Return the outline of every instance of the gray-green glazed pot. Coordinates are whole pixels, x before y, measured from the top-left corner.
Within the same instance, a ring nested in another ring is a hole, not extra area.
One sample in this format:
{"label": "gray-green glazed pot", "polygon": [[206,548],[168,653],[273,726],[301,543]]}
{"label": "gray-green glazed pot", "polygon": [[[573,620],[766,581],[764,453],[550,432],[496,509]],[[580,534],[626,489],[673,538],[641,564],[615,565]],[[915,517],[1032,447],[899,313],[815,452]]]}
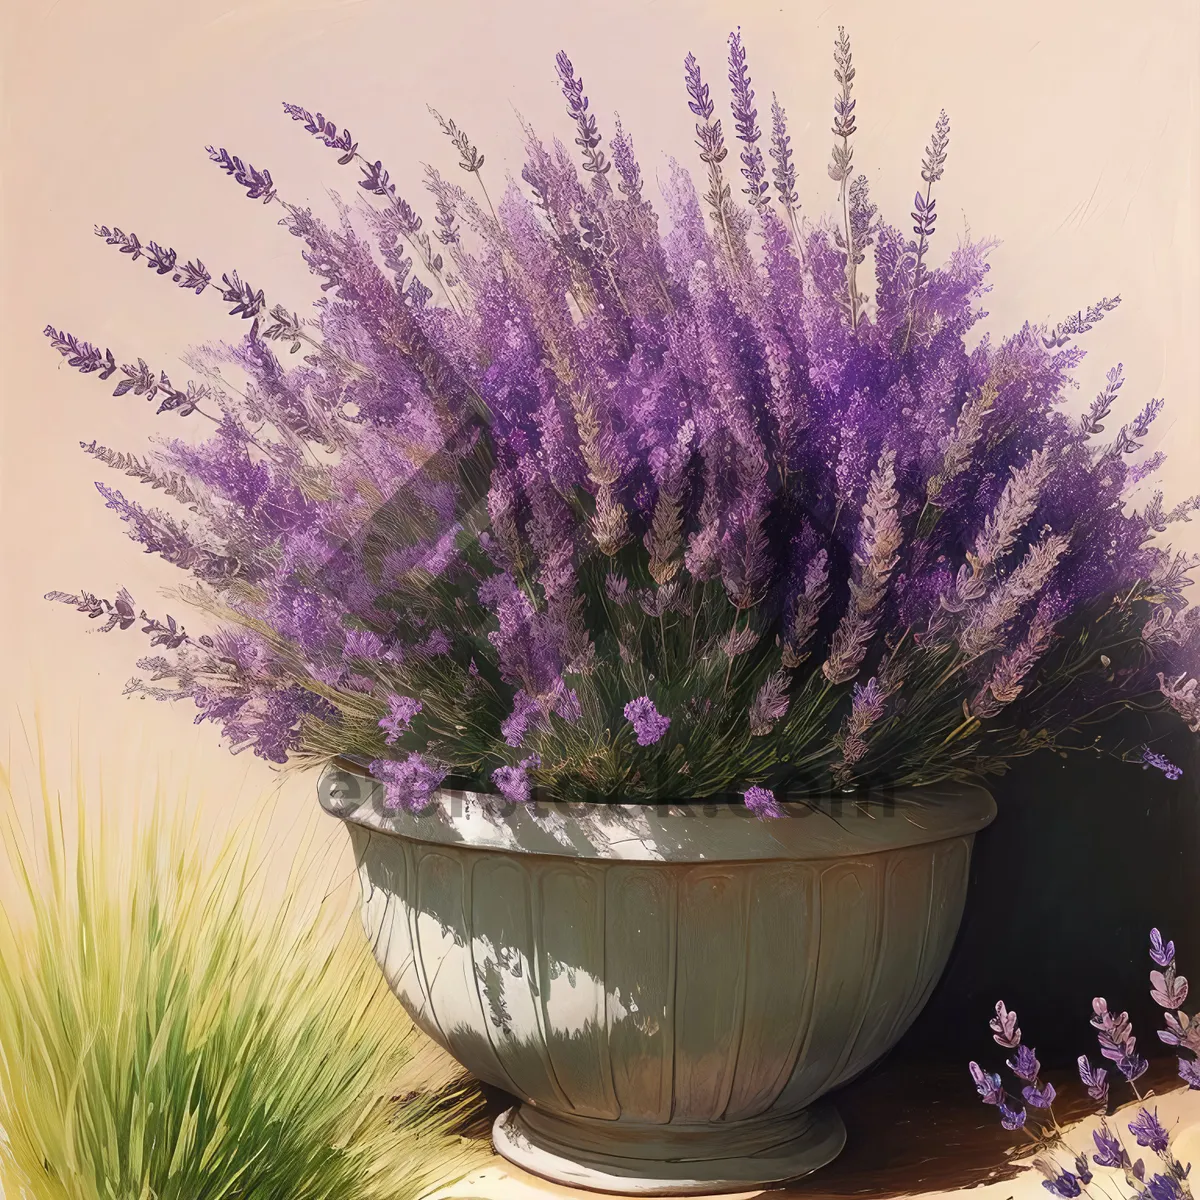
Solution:
{"label": "gray-green glazed pot", "polygon": [[417,1024],[475,1075],[521,1099],[494,1123],[493,1144],[508,1161],[562,1184],[633,1194],[698,1194],[750,1189],[799,1177],[831,1161],[844,1145],[844,1127],[824,1094],[862,1071],[893,1045],[917,1015],[944,967],[962,915],[973,836],[995,816],[992,797],[980,788],[910,790],[889,798],[786,805],[787,817],[763,822],[732,806],[517,806],[477,793],[442,791],[422,814],[387,810],[377,784],[333,767],[320,781],[321,804],[347,823],[359,864],[363,924],[388,983]]}

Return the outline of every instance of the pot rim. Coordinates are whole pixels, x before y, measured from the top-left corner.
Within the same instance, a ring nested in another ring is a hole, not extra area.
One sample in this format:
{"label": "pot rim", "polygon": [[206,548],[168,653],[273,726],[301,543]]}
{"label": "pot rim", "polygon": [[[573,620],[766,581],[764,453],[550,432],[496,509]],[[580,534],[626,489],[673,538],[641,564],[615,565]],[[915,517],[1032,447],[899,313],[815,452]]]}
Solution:
{"label": "pot rim", "polygon": [[369,831],[423,842],[465,848],[583,859],[689,863],[758,860],[813,860],[857,857],[973,835],[992,821],[997,810],[990,792],[978,785],[955,783],[900,789],[893,793],[827,797],[781,804],[786,816],[762,821],[741,805],[719,802],[574,804],[540,801],[528,805],[514,804],[492,794],[450,789],[436,790],[426,808],[417,812],[385,808],[383,787],[358,765],[339,759],[324,769],[317,789],[321,805],[332,816]]}

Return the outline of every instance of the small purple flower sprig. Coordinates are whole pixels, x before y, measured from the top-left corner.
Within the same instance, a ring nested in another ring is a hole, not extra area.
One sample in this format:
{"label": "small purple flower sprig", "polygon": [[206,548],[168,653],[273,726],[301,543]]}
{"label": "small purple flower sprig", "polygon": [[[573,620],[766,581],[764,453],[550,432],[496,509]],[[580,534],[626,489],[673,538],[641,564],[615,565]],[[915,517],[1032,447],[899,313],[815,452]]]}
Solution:
{"label": "small purple flower sprig", "polygon": [[1188,997],[1188,982],[1185,976],[1178,974],[1175,962],[1175,947],[1173,941],[1165,941],[1156,927],[1151,932],[1151,958],[1157,969],[1151,972],[1151,996],[1159,1006],[1166,1010],[1164,1017],[1166,1028],[1158,1031],[1160,1042],[1177,1047],[1179,1077],[1192,1089],[1200,1091],[1200,1014],[1190,1017],[1181,1009]]}
{"label": "small purple flower sprig", "polygon": [[[1020,1083],[1020,1095],[1025,1105],[1009,1096],[998,1073],[985,1071],[976,1061],[969,1064],[971,1076],[984,1103],[997,1106],[1002,1126],[1011,1131],[1026,1130],[1038,1141],[1043,1140],[1048,1130],[1062,1134],[1052,1111],[1056,1093],[1052,1083],[1040,1079],[1041,1068],[1035,1049],[1023,1043],[1016,1012],[1008,1009],[1003,1001],[998,1001],[990,1024],[994,1042],[1015,1053],[1005,1063]],[[1036,1110],[1037,1118],[1033,1126],[1028,1126],[1029,1108]]]}
{"label": "small purple flower sprig", "polygon": [[[199,407],[209,395],[208,387],[189,381],[183,390],[173,386],[165,371],[156,372],[139,358],[136,365],[122,364],[120,369],[124,377],[115,387],[112,396],[119,397],[131,392],[152,402],[161,396],[156,413],[174,412],[182,418],[197,412],[214,422],[218,419]],[[47,324],[43,332],[53,346],[67,361],[67,365],[85,374],[96,373],[99,380],[106,382],[116,373],[118,365],[111,348],[100,349],[66,331],[60,331]]]}
{"label": "small purple flower sprig", "polygon": [[[269,341],[290,342],[294,354],[304,342],[327,361],[352,375],[361,375],[363,370],[327,344],[283,304],[270,305],[263,290],[242,279],[236,269],[222,274],[220,282],[198,257],[180,264],[178,251],[153,240],[143,244],[135,232],[126,232],[116,226],[98,225],[93,228],[95,234],[135,262],[144,258],[148,267],[160,276],[169,276],[174,285],[202,296],[211,289],[228,308],[228,315],[252,322],[251,341],[260,336]],[[208,146],[209,159],[246,191],[248,198],[281,204],[293,222],[301,218],[301,212],[278,195],[269,170],[257,168],[222,148]],[[47,326],[46,335],[51,336],[51,327]],[[110,370],[99,377],[106,380]],[[59,338],[72,338],[64,332]],[[80,366],[81,371],[96,369]],[[122,368],[128,375],[131,368]]]}
{"label": "small purple flower sprig", "polygon": [[1152,750],[1148,747],[1143,747],[1141,758],[1144,770],[1152,767],[1162,772],[1168,780],[1175,781],[1181,778],[1183,774],[1183,769],[1164,756]]}
{"label": "small purple flower sprig", "polygon": [[[1181,1163],[1172,1150],[1170,1133],[1136,1084],[1148,1069],[1147,1059],[1136,1052],[1136,1042],[1127,1013],[1112,1014],[1104,997],[1094,999],[1091,1025],[1096,1029],[1102,1055],[1129,1085],[1141,1106],[1127,1128],[1141,1148],[1150,1150],[1162,1168],[1151,1172],[1142,1158],[1134,1159],[1108,1120],[1110,1098],[1109,1069],[1093,1065],[1086,1054],[1077,1059],[1080,1080],[1102,1113],[1099,1127],[1092,1134],[1095,1150],[1089,1163],[1087,1152],[1073,1152],[1052,1110],[1056,1092],[1051,1082],[1042,1083],[1036,1051],[1024,1044],[1016,1013],[999,1000],[990,1024],[995,1043],[1015,1053],[1005,1063],[1020,1083],[1024,1107],[1007,1093],[1000,1075],[970,1062],[970,1075],[983,1103],[997,1107],[1002,1127],[1028,1137],[1042,1152],[1033,1159],[1047,1190],[1064,1200],[1093,1195],[1091,1163],[1118,1172],[1132,1197],[1142,1200],[1191,1200],[1190,1165]],[[1158,1032],[1163,1042],[1180,1048],[1179,1075],[1191,1090],[1200,1090],[1200,1019],[1190,1018],[1180,1009],[1188,995],[1187,980],[1176,971],[1174,942],[1165,941],[1157,927],[1150,934],[1150,955],[1155,967],[1150,974],[1152,998],[1167,1011],[1167,1028]],[[1071,1154],[1071,1167],[1062,1167],[1054,1152]],[[1106,1189],[1099,1189],[1105,1198],[1112,1194]]]}

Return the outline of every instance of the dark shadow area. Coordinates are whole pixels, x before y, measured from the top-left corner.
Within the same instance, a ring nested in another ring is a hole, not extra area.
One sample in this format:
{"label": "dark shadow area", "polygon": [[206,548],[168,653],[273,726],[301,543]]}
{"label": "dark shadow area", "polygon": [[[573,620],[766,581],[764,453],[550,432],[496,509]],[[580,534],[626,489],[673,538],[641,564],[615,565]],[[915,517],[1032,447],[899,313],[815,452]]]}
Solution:
{"label": "dark shadow area", "polygon": [[[1156,1038],[1162,1014],[1149,996],[1148,931],[1155,925],[1176,942],[1180,972],[1200,980],[1200,747],[1196,736],[1164,719],[1159,725],[1170,733],[1153,741],[1153,748],[1184,768],[1184,778],[1172,783],[1159,772],[1107,759],[1073,756],[1068,762],[1044,753],[1018,762],[1009,774],[990,783],[1000,811],[994,824],[977,837],[965,915],[950,962],[926,1008],[891,1056],[915,1063],[955,1063],[963,1066],[972,1058],[1000,1060],[986,1026],[996,1000],[1001,998],[1019,1014],[1021,1027],[1045,1064],[1070,1065],[1081,1053],[1096,1054],[1094,1032],[1089,1025],[1092,997],[1105,996],[1114,1010],[1129,1012],[1141,1052],[1152,1055],[1170,1052]],[[1149,734],[1144,720],[1130,731],[1136,745]]]}

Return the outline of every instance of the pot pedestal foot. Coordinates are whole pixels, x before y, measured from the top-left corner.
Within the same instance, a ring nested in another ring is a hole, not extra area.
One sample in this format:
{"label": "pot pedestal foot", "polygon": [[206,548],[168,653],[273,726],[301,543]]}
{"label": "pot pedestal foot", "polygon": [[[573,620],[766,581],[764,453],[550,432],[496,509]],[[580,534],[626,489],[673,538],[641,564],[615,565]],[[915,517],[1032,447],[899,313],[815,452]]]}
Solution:
{"label": "pot pedestal foot", "polygon": [[499,1115],[492,1129],[493,1144],[500,1155],[523,1170],[566,1186],[630,1195],[703,1195],[754,1190],[805,1176],[832,1161],[845,1146],[845,1128],[835,1109],[829,1103],[818,1103],[803,1111],[784,1116],[770,1113],[748,1121],[690,1125],[656,1125],[556,1115],[521,1104]]}

